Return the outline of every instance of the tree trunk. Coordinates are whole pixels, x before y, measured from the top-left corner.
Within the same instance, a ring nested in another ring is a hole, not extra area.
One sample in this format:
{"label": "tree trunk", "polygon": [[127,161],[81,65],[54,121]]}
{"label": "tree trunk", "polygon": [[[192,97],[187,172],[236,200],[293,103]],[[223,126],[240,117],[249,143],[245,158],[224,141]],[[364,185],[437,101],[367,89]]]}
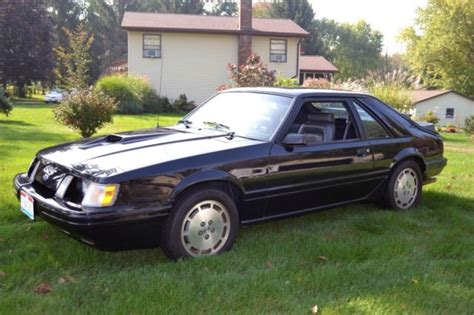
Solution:
{"label": "tree trunk", "polygon": [[18,87],[18,95],[21,99],[22,98],[26,97],[26,93],[25,86],[24,84],[19,84]]}

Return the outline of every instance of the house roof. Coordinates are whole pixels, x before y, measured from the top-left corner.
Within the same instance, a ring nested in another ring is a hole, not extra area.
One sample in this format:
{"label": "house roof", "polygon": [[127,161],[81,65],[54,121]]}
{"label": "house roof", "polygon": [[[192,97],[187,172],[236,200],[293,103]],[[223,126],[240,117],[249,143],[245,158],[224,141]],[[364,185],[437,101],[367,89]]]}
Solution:
{"label": "house roof", "polygon": [[450,92],[455,93],[464,97],[466,96],[464,96],[451,90],[419,90],[415,91],[410,91],[410,96],[414,104],[431,99],[445,94],[452,93]]}
{"label": "house roof", "polygon": [[338,71],[337,67],[336,67],[326,59],[324,57],[315,55],[304,55],[300,56],[300,69],[301,71],[324,72],[338,72]]}
{"label": "house roof", "polygon": [[[125,12],[122,22],[122,28],[126,30],[151,31],[203,33],[240,34],[241,32],[239,25],[239,17],[209,16],[201,15],[179,14],[147,13],[131,12]],[[292,21],[287,19],[272,19],[252,18],[252,35],[259,35],[282,36],[291,37],[307,37],[309,33]]]}

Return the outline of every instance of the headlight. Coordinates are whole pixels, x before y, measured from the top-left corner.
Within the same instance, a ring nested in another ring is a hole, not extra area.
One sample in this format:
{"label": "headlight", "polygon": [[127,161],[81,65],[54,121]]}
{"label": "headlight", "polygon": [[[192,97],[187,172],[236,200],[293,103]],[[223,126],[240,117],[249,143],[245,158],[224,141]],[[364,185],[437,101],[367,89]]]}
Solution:
{"label": "headlight", "polygon": [[112,206],[115,202],[117,198],[119,191],[119,184],[108,184],[104,185],[95,183],[89,181],[83,180],[83,187],[84,197],[82,201],[82,206],[93,207],[105,207]]}

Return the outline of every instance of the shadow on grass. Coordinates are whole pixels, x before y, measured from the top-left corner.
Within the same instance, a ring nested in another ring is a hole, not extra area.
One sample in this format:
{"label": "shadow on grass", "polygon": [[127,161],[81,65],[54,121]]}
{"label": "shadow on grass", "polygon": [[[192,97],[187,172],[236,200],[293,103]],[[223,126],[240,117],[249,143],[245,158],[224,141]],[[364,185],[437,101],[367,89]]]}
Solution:
{"label": "shadow on grass", "polygon": [[[0,128],[2,128],[2,132],[0,136],[0,139],[11,142],[14,141],[41,141],[48,142],[52,144],[60,143],[70,141],[72,141],[69,135],[58,132],[48,132],[40,131],[38,127],[25,123],[20,122],[19,124],[4,124],[0,121]],[[28,128],[20,130],[19,130],[17,126],[24,126]],[[24,148],[24,145],[18,144],[17,147],[20,148]],[[29,128],[33,126],[35,128]]]}
{"label": "shadow on grass", "polygon": [[36,125],[24,122],[25,121],[9,120],[0,120],[0,126],[5,125],[26,126],[25,127],[33,126],[37,126]]}
{"label": "shadow on grass", "polygon": [[[15,108],[24,109],[30,109],[28,110],[37,109],[51,109],[55,107],[55,105],[47,104],[39,102],[30,102],[26,103],[24,102],[20,102],[18,103],[14,103],[13,106],[15,110]],[[14,111],[13,109],[12,115],[14,115]]]}
{"label": "shadow on grass", "polygon": [[[450,194],[430,191],[425,193],[422,203],[418,208],[410,211],[392,212],[379,209],[368,203],[356,204],[338,208],[325,210],[302,216],[260,224],[247,226],[242,232],[243,242],[256,247],[267,246],[261,244],[257,245],[247,240],[257,237],[262,237],[262,233],[272,233],[269,239],[285,239],[290,242],[293,237],[304,231],[314,231],[314,239],[321,239],[336,231],[349,228],[353,233],[366,232],[378,238],[382,234],[411,228],[412,224],[410,220],[422,220],[433,212],[444,213],[443,204],[461,210],[473,210],[474,200]],[[30,234],[25,242],[31,243],[40,242],[42,246],[36,249],[52,253],[63,268],[74,268],[77,264],[76,260],[70,258],[73,252],[75,257],[81,257],[82,263],[114,268],[132,268],[147,265],[155,265],[159,263],[168,263],[169,261],[159,248],[128,250],[122,250],[110,252],[95,249],[71,239],[60,231],[45,224],[39,229],[55,237],[50,237],[47,243],[30,238],[37,238],[37,236],[22,231],[22,236]],[[250,248],[242,249],[238,251],[250,255],[255,255],[255,249]],[[268,251],[272,251],[271,241],[268,245]],[[452,215],[449,211],[442,215]],[[414,213],[415,217],[405,215]]]}

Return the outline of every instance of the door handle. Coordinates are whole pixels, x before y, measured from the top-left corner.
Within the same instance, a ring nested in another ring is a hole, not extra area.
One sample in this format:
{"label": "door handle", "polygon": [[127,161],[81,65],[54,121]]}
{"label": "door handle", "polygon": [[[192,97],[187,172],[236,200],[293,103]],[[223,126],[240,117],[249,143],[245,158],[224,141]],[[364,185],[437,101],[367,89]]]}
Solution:
{"label": "door handle", "polygon": [[357,156],[359,157],[363,157],[367,156],[370,152],[370,148],[359,148],[361,149],[357,149]]}

